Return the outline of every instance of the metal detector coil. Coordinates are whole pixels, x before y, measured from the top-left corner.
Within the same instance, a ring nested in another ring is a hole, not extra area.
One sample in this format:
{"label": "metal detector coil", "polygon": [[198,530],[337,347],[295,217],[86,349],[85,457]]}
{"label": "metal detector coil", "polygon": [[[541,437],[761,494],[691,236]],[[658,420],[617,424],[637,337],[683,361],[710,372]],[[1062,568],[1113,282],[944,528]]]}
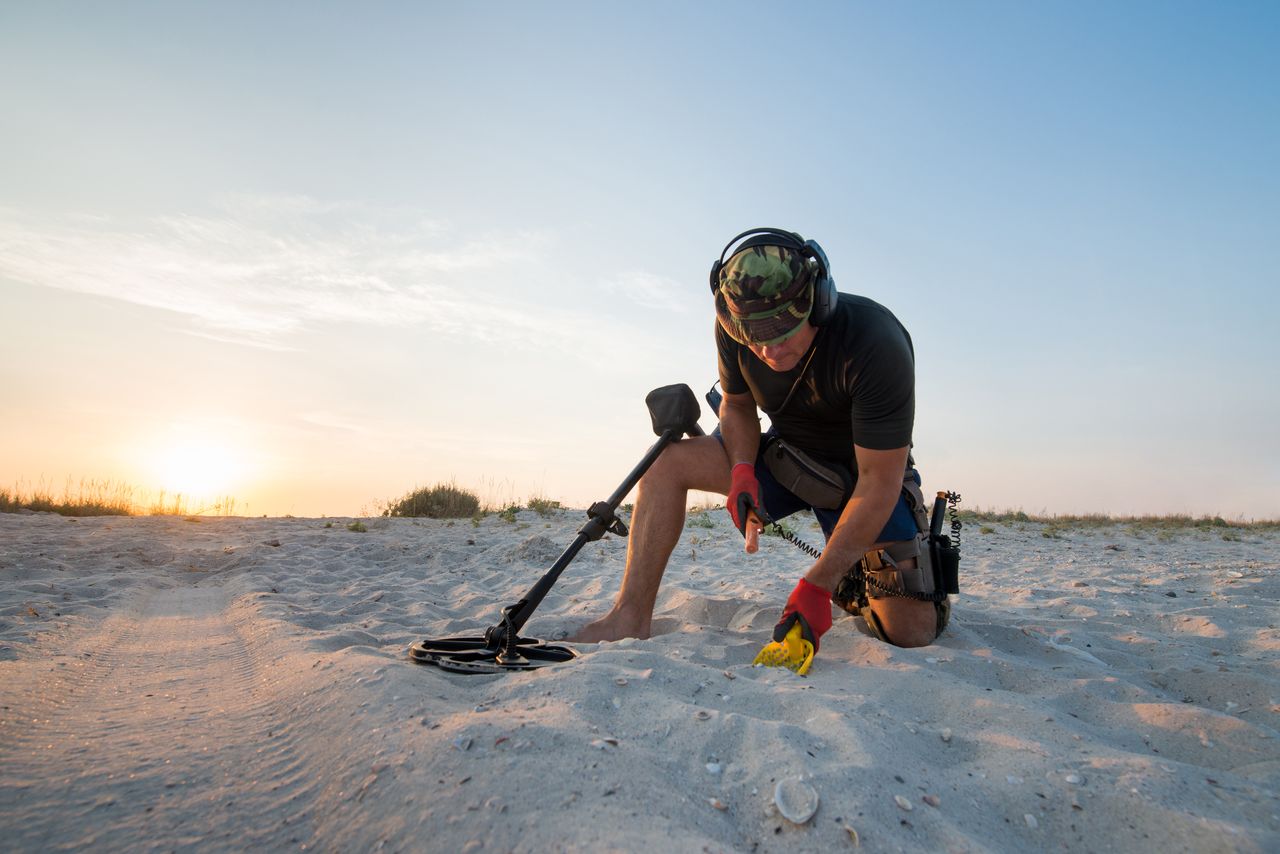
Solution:
{"label": "metal detector coil", "polygon": [[463,674],[496,673],[514,670],[529,670],[574,659],[578,653],[567,647],[551,645],[536,639],[519,637],[520,631],[568,565],[586,544],[600,539],[608,532],[625,537],[629,530],[616,513],[618,507],[665,448],[685,435],[700,436],[703,432],[697,422],[701,409],[692,390],[685,383],[655,389],[646,398],[655,434],[659,437],[642,459],[607,500],[594,503],[587,512],[588,520],[575,539],[550,568],[519,601],[503,609],[501,622],[487,629],[484,635],[422,640],[410,645],[409,656],[412,661]]}

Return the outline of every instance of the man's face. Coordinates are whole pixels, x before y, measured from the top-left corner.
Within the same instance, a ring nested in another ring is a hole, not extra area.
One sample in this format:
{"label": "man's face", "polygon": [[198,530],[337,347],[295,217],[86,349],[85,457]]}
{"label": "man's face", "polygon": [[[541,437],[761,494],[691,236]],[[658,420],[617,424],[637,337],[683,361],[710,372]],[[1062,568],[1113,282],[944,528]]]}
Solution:
{"label": "man's face", "polygon": [[746,344],[752,353],[772,370],[778,372],[786,372],[796,367],[809,348],[818,330],[806,321],[798,332],[780,343],[764,345],[754,344]]}

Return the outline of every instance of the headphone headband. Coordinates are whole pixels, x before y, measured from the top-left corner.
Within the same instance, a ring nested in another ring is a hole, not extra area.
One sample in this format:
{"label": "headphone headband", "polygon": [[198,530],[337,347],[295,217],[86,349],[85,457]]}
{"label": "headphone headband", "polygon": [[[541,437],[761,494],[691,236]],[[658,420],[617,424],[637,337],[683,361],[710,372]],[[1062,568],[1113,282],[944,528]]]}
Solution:
{"label": "headphone headband", "polygon": [[[806,247],[806,242],[799,234],[772,227],[762,227],[747,230],[737,235],[728,242],[722,251],[718,264],[722,267],[728,250],[743,239],[754,235],[771,236],[780,239],[776,245],[783,245],[799,251],[804,251]],[[747,241],[753,245],[775,245],[763,240],[757,242]]]}

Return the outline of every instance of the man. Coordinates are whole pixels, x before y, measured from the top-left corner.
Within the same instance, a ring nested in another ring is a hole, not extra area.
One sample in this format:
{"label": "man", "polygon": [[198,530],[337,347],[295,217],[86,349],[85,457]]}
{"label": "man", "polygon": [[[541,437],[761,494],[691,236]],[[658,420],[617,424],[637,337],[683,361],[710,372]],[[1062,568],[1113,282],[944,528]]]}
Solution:
{"label": "man", "polygon": [[[584,642],[648,636],[662,573],[683,529],[688,490],[724,493],[732,518],[754,553],[763,524],[803,509],[813,509],[827,537],[827,547],[798,582],[775,629],[776,642],[798,623],[815,652],[822,634],[832,626],[831,598],[851,613],[861,613],[876,636],[903,647],[927,646],[943,630],[947,613],[945,596],[935,592],[930,574],[917,569],[917,518],[903,488],[905,472],[919,505],[918,477],[908,465],[914,414],[914,355],[909,335],[889,310],[866,298],[836,292],[822,248],[792,232],[757,228],[734,237],[712,269],[720,382],[723,391],[719,435],[690,438],[668,446],[639,483],[622,586],[611,612],[585,627],[573,640]],[[762,438],[758,410],[770,416],[771,430]],[[836,476],[846,479],[841,488],[829,489]]]}

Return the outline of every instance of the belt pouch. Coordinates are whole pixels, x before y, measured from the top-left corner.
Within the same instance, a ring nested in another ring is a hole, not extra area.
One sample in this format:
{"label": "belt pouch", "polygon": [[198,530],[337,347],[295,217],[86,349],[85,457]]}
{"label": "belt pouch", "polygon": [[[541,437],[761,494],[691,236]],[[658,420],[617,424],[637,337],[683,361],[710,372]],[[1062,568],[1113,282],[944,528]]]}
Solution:
{"label": "belt pouch", "polygon": [[958,573],[960,558],[960,552],[952,543],[948,537],[940,535],[930,536],[929,549],[936,588],[950,595],[958,595]]}
{"label": "belt pouch", "polygon": [[765,466],[781,485],[813,508],[835,510],[842,506],[852,493],[853,480],[851,469],[840,464],[821,461],[775,437],[766,445],[763,456]]}

